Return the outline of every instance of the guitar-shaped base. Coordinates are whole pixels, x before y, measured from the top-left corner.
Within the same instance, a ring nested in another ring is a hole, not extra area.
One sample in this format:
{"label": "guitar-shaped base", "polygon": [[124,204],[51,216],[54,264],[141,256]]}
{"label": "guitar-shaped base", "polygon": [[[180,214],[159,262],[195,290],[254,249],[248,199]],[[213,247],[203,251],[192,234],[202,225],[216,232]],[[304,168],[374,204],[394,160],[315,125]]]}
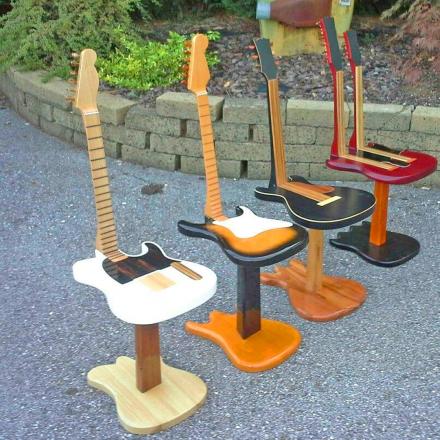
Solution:
{"label": "guitar-shaped base", "polygon": [[175,425],[195,413],[202,405],[206,398],[207,388],[204,382],[196,376],[188,372],[171,367],[161,361],[162,383],[144,393],[137,390],[136,381],[135,360],[123,356],[118,358],[114,364],[95,367],[88,373],[87,378],[89,385],[106,393],[114,399],[119,419],[124,428],[130,433],[139,434],[153,434]]}
{"label": "guitar-shaped base", "polygon": [[297,351],[301,341],[301,335],[297,329],[285,323],[261,318],[261,329],[247,338],[242,338],[237,329],[237,314],[229,314],[215,310],[210,313],[209,323],[186,322],[186,330],[190,333],[208,339],[221,347],[233,365],[239,369],[248,372],[261,372],[276,367]]}
{"label": "guitar-shaped base", "polygon": [[339,319],[352,313],[362,305],[366,298],[366,290],[360,283],[346,278],[323,275],[320,287],[313,291],[307,289],[307,269],[305,265],[298,260],[291,260],[288,267],[276,266],[274,273],[265,273],[261,274],[261,282],[267,285],[280,287],[286,290],[292,306],[301,318],[312,321],[325,322]]}
{"label": "guitar-shaped base", "polygon": [[420,250],[420,243],[415,239],[406,235],[394,232],[386,231],[386,242],[379,246],[374,245],[370,241],[370,234],[371,222],[364,222],[359,226],[351,226],[348,232],[342,232],[338,234],[336,239],[331,239],[330,244],[337,248],[352,251],[368,262],[378,266],[387,267],[393,267],[398,266],[408,261],[416,256]]}

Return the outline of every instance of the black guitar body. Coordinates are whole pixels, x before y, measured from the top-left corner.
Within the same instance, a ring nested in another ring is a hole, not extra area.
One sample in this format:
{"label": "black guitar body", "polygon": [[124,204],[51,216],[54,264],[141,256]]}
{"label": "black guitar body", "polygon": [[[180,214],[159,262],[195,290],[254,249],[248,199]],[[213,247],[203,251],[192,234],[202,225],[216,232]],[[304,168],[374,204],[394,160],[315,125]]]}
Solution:
{"label": "black guitar body", "polygon": [[178,262],[178,260],[171,259],[165,255],[161,248],[154,243],[150,242],[144,242],[143,245],[147,247],[148,251],[141,255],[137,256],[128,256],[124,260],[114,262],[107,258],[102,263],[104,271],[116,281],[122,284],[128,283],[133,280],[156,271],[164,269],[170,266],[172,262]]}
{"label": "black guitar body", "polygon": [[[301,225],[308,228],[320,230],[326,230],[337,229],[352,225],[370,216],[374,210],[376,201],[374,195],[366,191],[345,187],[335,187],[333,191],[325,194],[330,197],[339,196],[341,199],[320,207],[316,201],[290,191],[280,188],[272,184],[269,188],[259,187],[255,188],[255,195],[258,199],[280,203],[284,203],[292,220]],[[305,179],[298,176],[290,176],[289,181],[293,182],[310,183]]]}
{"label": "black guitar body", "polygon": [[[306,247],[308,240],[308,233],[302,228],[291,226],[296,229],[297,234],[295,240],[286,245],[271,251],[265,254],[257,255],[247,255],[243,253],[239,253],[233,249],[229,245],[223,238],[207,228],[207,224],[198,224],[182,220],[178,222],[178,231],[187,236],[202,238],[210,240],[218,244],[229,259],[234,263],[238,265],[245,266],[260,267],[275,264],[299,252]],[[240,207],[236,207],[236,212],[238,216],[244,214]]]}

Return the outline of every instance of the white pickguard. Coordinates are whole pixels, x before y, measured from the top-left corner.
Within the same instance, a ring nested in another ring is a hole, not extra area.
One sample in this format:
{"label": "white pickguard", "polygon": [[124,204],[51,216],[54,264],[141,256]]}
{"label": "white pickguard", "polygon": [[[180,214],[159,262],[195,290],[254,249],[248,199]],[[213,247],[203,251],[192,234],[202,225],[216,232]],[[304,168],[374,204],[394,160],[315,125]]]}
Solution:
{"label": "white pickguard", "polygon": [[250,238],[269,230],[291,227],[292,223],[285,221],[264,218],[256,215],[249,209],[243,206],[239,206],[243,210],[243,214],[235,217],[229,218],[226,220],[212,222],[216,225],[222,226],[228,229],[238,238]]}
{"label": "white pickguard", "polygon": [[[102,264],[106,257],[100,252],[96,250],[96,257],[76,262],[73,266],[73,275],[76,281],[97,288],[105,294],[109,306],[113,314],[120,319],[131,324],[146,325],[161,322],[178,316],[201,305],[213,296],[216,291],[217,277],[213,271],[201,265],[185,261],[181,263],[202,276],[202,280],[193,280],[172,267],[157,271],[166,277],[174,281],[174,285],[158,291],[153,291],[137,279],[124,284],[117,282],[104,271]],[[141,256],[148,250],[143,243]]]}

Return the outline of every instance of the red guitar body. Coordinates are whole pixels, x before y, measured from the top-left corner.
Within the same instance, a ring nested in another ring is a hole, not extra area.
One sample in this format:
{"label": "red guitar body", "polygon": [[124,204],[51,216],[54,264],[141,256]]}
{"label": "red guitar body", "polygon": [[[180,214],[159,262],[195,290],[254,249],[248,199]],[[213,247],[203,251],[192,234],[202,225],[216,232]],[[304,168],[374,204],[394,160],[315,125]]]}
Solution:
{"label": "red guitar body", "polygon": [[[405,157],[416,159],[412,162],[407,164],[407,166],[397,167],[392,170],[387,170],[376,166],[355,161],[345,158],[332,155],[330,159],[325,162],[329,168],[341,171],[345,171],[356,172],[364,175],[370,179],[379,182],[390,184],[405,184],[417,181],[429,175],[435,171],[437,167],[437,159],[430,155],[423,153],[409,150],[405,150],[399,154]],[[375,143],[368,146],[374,148]]]}

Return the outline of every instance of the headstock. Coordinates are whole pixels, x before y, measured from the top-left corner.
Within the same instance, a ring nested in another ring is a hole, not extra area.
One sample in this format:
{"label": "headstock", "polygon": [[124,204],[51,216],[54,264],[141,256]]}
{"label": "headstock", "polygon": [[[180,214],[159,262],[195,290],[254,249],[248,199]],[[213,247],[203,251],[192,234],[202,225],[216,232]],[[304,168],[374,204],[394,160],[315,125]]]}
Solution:
{"label": "headstock", "polygon": [[89,111],[93,111],[97,109],[97,97],[99,86],[99,77],[95,67],[97,56],[94,50],[90,49],[84,49],[79,55],[75,53],[72,56],[71,66],[72,68],[71,74],[72,76],[76,75],[76,80],[72,78],[69,82],[75,85],[75,87],[72,91],[72,96],[68,99],[72,102],[73,106],[77,108],[83,113]]}
{"label": "headstock", "polygon": [[202,34],[197,34],[192,37],[192,40],[186,43],[186,51],[189,56],[189,60],[188,65],[184,67],[184,72],[187,76],[187,88],[196,94],[205,92],[210,78],[210,73],[206,57],[206,52],[209,42],[207,36]]}
{"label": "headstock", "polygon": [[336,29],[333,17],[323,17],[319,22],[320,29],[324,40],[325,52],[328,63],[333,73],[343,70],[343,63],[338,41]]}
{"label": "headstock", "polygon": [[267,80],[272,80],[277,79],[277,64],[273,56],[271,45],[269,39],[263,38],[255,39],[254,38],[254,42],[260,62],[260,70]]}
{"label": "headstock", "polygon": [[362,59],[358,41],[357,35],[355,31],[349,31],[344,33],[345,46],[346,50],[346,55],[350,63],[352,70],[354,70],[358,66],[362,66]]}

